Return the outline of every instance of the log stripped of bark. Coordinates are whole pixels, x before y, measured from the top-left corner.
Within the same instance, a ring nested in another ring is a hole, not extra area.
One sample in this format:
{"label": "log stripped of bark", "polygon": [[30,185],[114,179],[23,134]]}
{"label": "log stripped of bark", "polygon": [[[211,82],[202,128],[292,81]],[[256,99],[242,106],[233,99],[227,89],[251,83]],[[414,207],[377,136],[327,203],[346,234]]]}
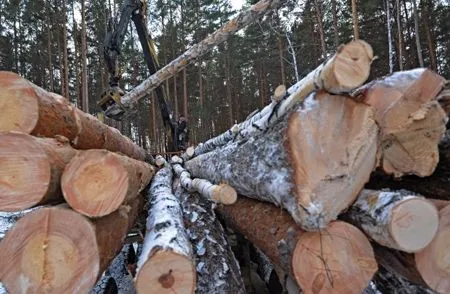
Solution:
{"label": "log stripped of bark", "polygon": [[91,217],[98,217],[106,215],[114,211],[124,204],[139,196],[139,194],[149,183],[154,173],[153,167],[146,163],[105,150],[98,150],[94,149],[81,152],[69,163],[64,171],[61,182],[64,197],[71,207],[78,212]]}
{"label": "log stripped of bark", "polygon": [[232,205],[218,207],[218,211],[228,224],[248,238],[254,245],[260,249],[270,258],[271,262],[294,277],[296,281],[305,293],[360,293],[366,288],[377,269],[372,249],[367,239],[361,231],[351,225],[341,221],[332,222],[325,232],[305,232],[298,227],[287,213],[272,205],[243,197],[239,197],[236,203]]}
{"label": "log stripped of bark", "polygon": [[306,230],[317,230],[324,228],[355,200],[359,192],[368,180],[372,171],[376,165],[376,154],[378,134],[378,128],[375,123],[372,109],[366,105],[351,100],[345,97],[322,92],[310,96],[265,132],[245,142],[234,142],[210,152],[196,157],[186,162],[185,166],[192,176],[206,179],[214,183],[227,182],[240,194],[261,200],[271,202],[286,209],[293,216],[294,220]]}
{"label": "log stripped of bark", "polygon": [[57,201],[62,202],[63,199],[60,186],[60,181],[64,168],[77,153],[77,151],[73,149],[65,138],[51,139],[34,137],[30,135],[16,132],[6,132],[0,134],[0,211],[20,211],[35,206]]}
{"label": "log stripped of bark", "polygon": [[57,94],[48,92],[14,73],[0,71],[0,108],[2,112],[0,119],[0,131],[18,131],[44,137],[53,137],[60,135],[68,138],[74,147],[78,149],[106,149],[115,152],[120,152],[130,157],[140,160],[151,160],[151,156],[143,149],[136,145],[128,138],[121,135],[119,131],[100,122],[93,116],[83,112],[69,103],[67,99]]}
{"label": "log stripped of bark", "polygon": [[225,237],[225,233],[223,227],[217,219],[213,208],[213,204],[203,198],[197,193],[188,193],[181,185],[177,185],[175,192],[176,197],[181,200],[183,211],[184,223],[196,257],[197,282],[196,293],[245,293],[245,289],[241,275],[239,265]]}
{"label": "log stripped of bark", "polygon": [[123,206],[115,212],[99,219],[91,220],[74,211],[64,207],[43,208],[28,214],[17,222],[14,228],[8,232],[0,244],[0,279],[11,293],[35,293],[39,292],[52,293],[87,293],[94,285],[98,278],[122,247],[128,230],[133,224],[144,203],[140,199],[127,206]]}
{"label": "log stripped of bark", "polygon": [[138,266],[136,280],[136,288],[138,292],[145,293],[194,293],[196,281],[195,269],[192,257],[192,248],[185,230],[180,200],[172,193],[172,170],[170,166],[166,166],[157,172],[151,184],[149,195],[150,208],[147,220],[147,230],[142,251],[138,261]]}
{"label": "log stripped of bark", "polygon": [[357,201],[352,205],[347,214],[353,224],[363,229],[366,234],[381,245],[407,252],[418,252],[427,246],[433,239],[437,231],[439,223],[438,212],[433,203],[408,191],[403,190],[397,191],[386,191],[364,190],[360,193]]}
{"label": "log stripped of bark", "polygon": [[194,155],[195,156],[208,152],[229,142],[237,137],[241,139],[249,137],[267,129],[271,124],[290,110],[297,102],[302,101],[314,90],[324,90],[330,93],[337,94],[347,93],[363,84],[368,78],[370,71],[370,67],[373,57],[373,52],[371,46],[362,40],[356,40],[340,47],[337,53],[332,57],[290,88],[283,100],[273,99],[272,103],[240,124],[234,126],[226,132],[205,142],[202,146],[198,146],[195,150]]}
{"label": "log stripped of bark", "polygon": [[438,145],[444,135],[447,118],[445,113],[435,98],[441,90],[445,81],[442,77],[430,70],[423,68],[413,70],[398,72],[370,83],[356,92],[363,93],[362,100],[376,109],[376,119],[381,131],[381,145],[382,167],[384,171],[397,177],[409,174],[414,174],[422,177],[431,175],[439,162]]}

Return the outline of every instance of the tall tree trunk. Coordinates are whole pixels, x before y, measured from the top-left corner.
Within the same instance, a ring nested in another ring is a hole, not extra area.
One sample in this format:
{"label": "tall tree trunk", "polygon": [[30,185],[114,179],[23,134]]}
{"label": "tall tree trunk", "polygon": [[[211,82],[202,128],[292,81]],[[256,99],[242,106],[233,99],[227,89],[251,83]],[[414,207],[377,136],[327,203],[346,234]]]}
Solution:
{"label": "tall tree trunk", "polygon": [[323,25],[322,3],[322,1],[320,0],[314,0],[314,3],[317,21],[319,31],[321,48],[322,54],[322,58],[325,59],[327,55],[326,54],[326,50],[325,35]]}
{"label": "tall tree trunk", "polygon": [[389,60],[389,72],[392,73],[393,71],[393,55],[392,36],[392,29],[391,14],[390,1],[388,0],[386,0],[386,16],[387,22],[388,40]]}
{"label": "tall tree trunk", "polygon": [[357,5],[357,0],[352,0],[352,14],[353,24],[354,38],[355,40],[359,39],[359,26],[358,22]]}
{"label": "tall tree trunk", "polygon": [[225,59],[225,66],[226,84],[226,88],[227,102],[228,106],[229,120],[230,120],[229,125],[233,125],[234,120],[233,113],[233,107],[232,98],[231,87],[230,82],[231,84],[230,64],[230,58],[231,60],[229,46],[228,44]]}
{"label": "tall tree trunk", "polygon": [[281,34],[278,34],[277,39],[279,50],[280,67],[281,75],[281,84],[286,84],[285,72],[284,61],[283,46],[283,42],[281,36]]}
{"label": "tall tree trunk", "polygon": [[334,43],[336,49],[339,45],[339,33],[338,29],[337,10],[337,5],[336,0],[332,0],[331,2],[332,6],[332,15],[333,25],[334,39]]}
{"label": "tall tree trunk", "polygon": [[151,104],[152,114],[153,136],[153,140],[155,143],[155,152],[158,152],[158,146],[156,142],[158,142],[157,138],[157,134],[156,129],[157,131],[156,122],[156,112],[155,108],[156,98],[154,92],[152,94],[153,98]]}
{"label": "tall tree trunk", "polygon": [[173,96],[175,112],[175,118],[178,119],[179,115],[178,103],[177,86],[177,74],[175,74],[173,80]]}
{"label": "tall tree trunk", "polygon": [[413,7],[414,13],[415,34],[415,38],[416,42],[417,53],[419,65],[420,67],[424,67],[422,52],[420,40],[419,20],[419,16],[418,14],[416,0],[412,0]]}
{"label": "tall tree trunk", "polygon": [[82,110],[87,113],[89,112],[89,107],[87,78],[87,39],[85,14],[86,14],[85,0],[81,0],[81,14],[82,20],[81,43],[81,51],[82,73]]}
{"label": "tall tree trunk", "polygon": [[430,26],[430,17],[429,12],[430,0],[424,0],[426,1],[421,1],[421,5],[423,8],[423,14],[424,14],[422,19],[423,21],[427,42],[430,58],[430,65],[432,70],[436,71],[437,69],[437,62],[435,46],[435,39],[434,41],[432,30]]}
{"label": "tall tree trunk", "polygon": [[399,67],[400,71],[403,71],[403,36],[401,20],[401,7],[399,1],[400,0],[396,0],[396,20],[397,24],[398,42],[398,55]]}
{"label": "tall tree trunk", "polygon": [[183,70],[183,90],[184,112],[184,116],[188,121],[188,107],[187,90],[187,71],[185,67]]}
{"label": "tall tree trunk", "polygon": [[79,49],[78,51],[79,45],[78,40],[77,35],[78,37],[78,32],[75,17],[75,12],[74,1],[73,0],[72,5],[72,21],[73,25],[72,32],[73,30],[74,50],[74,59],[73,64],[74,62],[73,68],[75,81],[74,84],[75,94],[77,106],[79,108],[81,108],[81,97],[80,93],[79,76],[79,58],[78,60]]}
{"label": "tall tree trunk", "polygon": [[63,33],[63,50],[64,70],[64,74],[63,79],[64,83],[64,89],[62,90],[63,96],[69,99],[69,71],[67,45],[68,42],[67,37],[68,39],[67,32],[67,0],[63,0],[62,3],[63,25],[62,23]]}
{"label": "tall tree trunk", "polygon": [[47,27],[47,45],[48,61],[49,81],[49,90],[53,92],[54,90],[54,80],[53,73],[52,52],[52,35],[51,31],[52,29],[50,23],[51,25],[51,3],[49,0],[48,6],[49,4],[48,11],[48,15],[47,22],[48,20]]}

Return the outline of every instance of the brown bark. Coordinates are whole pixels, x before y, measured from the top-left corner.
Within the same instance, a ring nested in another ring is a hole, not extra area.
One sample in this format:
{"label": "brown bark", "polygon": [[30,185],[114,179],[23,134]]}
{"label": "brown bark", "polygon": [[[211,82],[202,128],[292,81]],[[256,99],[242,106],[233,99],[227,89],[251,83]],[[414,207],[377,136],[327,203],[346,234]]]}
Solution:
{"label": "brown bark", "polygon": [[283,50],[284,50],[283,46],[283,42],[280,34],[278,32],[277,37],[277,38],[279,53],[280,66],[281,78],[281,84],[286,84],[285,70],[284,61],[284,57]]}
{"label": "brown bark", "polygon": [[94,285],[96,281],[122,247],[127,233],[134,223],[143,206],[143,202],[139,199],[128,206],[123,206],[117,211],[107,216],[95,220],[91,220],[65,207],[42,208],[28,214],[17,222],[15,227],[9,232],[0,244],[0,257],[3,262],[0,265],[0,278],[11,293],[34,293],[38,292],[67,293],[87,293]]}
{"label": "brown bark", "polygon": [[357,40],[359,39],[359,26],[358,21],[357,4],[357,0],[352,0],[352,13],[353,25],[354,39]]}
{"label": "brown bark", "polygon": [[396,0],[396,20],[397,24],[398,42],[398,54],[399,68],[401,72],[403,69],[403,35],[401,17],[401,6],[399,2],[399,0]]}
{"label": "brown bark", "polygon": [[81,65],[82,69],[81,76],[81,89],[82,110],[87,113],[89,112],[88,86],[87,73],[87,41],[86,22],[85,18],[86,14],[85,0],[81,0],[81,30]]}
{"label": "brown bark", "polygon": [[68,141],[64,138],[55,139],[39,138],[16,132],[0,133],[0,210],[5,211],[16,211],[23,210],[38,205],[46,204],[50,202],[63,202],[60,186],[60,179],[65,167],[78,152],[69,146]]}
{"label": "brown bark", "polygon": [[337,9],[337,5],[336,1],[338,0],[333,0],[331,1],[332,7],[332,18],[333,26],[334,40],[334,44],[335,48],[338,48],[339,44],[339,32],[338,28]]}
{"label": "brown bark", "polygon": [[15,74],[10,72],[0,72],[0,103],[5,111],[0,117],[0,131],[18,131],[31,134],[37,136],[52,137],[59,135],[66,137],[76,149],[105,149],[115,152],[120,152],[130,157],[140,160],[144,160],[148,159],[148,155],[146,151],[136,145],[128,138],[121,135],[119,131],[104,124],[91,115],[87,114],[72,106],[67,99],[57,94],[48,92]]}
{"label": "brown bark", "polygon": [[[364,235],[356,228],[346,223],[338,221],[334,222],[323,232],[305,232],[298,227],[287,213],[270,204],[249,199],[241,196],[234,205],[218,207],[218,211],[228,224],[241,233],[268,256],[271,262],[293,277],[305,293],[360,293],[364,290],[376,271],[377,267],[370,244]],[[327,268],[333,269],[331,272]],[[349,279],[353,283],[348,283]]]}
{"label": "brown bark", "polygon": [[62,8],[63,20],[62,24],[63,32],[63,60],[64,64],[63,71],[63,83],[64,87],[62,90],[62,96],[69,98],[69,70],[67,46],[68,41],[67,32],[67,0],[63,0],[62,3]]}
{"label": "brown bark", "polygon": [[428,8],[429,10],[429,1],[431,0],[426,0],[424,1],[420,1],[422,5],[423,9],[423,18],[422,18],[427,41],[428,49],[430,57],[430,65],[432,70],[436,71],[437,69],[437,60],[435,46],[435,41],[433,37],[433,31],[431,27],[430,26],[430,18]]}
{"label": "brown bark", "polygon": [[185,67],[183,70],[183,98],[184,104],[183,102],[184,109],[183,114],[184,112],[184,116],[188,121],[188,109],[187,84],[187,71]]}
{"label": "brown bark", "polygon": [[321,0],[314,0],[314,2],[316,17],[319,30],[320,41],[322,54],[322,59],[324,59],[327,57],[326,48],[325,35],[323,21],[322,2]]}
{"label": "brown bark", "polygon": [[[47,48],[48,60],[49,80],[49,85],[50,91],[53,91],[54,87],[53,65],[52,60],[52,34],[51,29],[52,31],[50,19],[51,11],[50,7],[49,7],[48,12],[47,12],[49,16],[47,20]],[[47,6],[51,6],[50,0],[49,2]]]}
{"label": "brown bark", "polygon": [[174,75],[173,82],[173,93],[175,109],[175,118],[178,119],[179,117],[178,101],[177,79],[177,75]]}
{"label": "brown bark", "polygon": [[100,217],[108,214],[114,211],[124,204],[128,203],[136,197],[149,183],[154,173],[153,169],[149,164],[139,161],[104,150],[87,150],[74,157],[65,169],[61,181],[62,190],[66,200],[74,210],[90,217]]}

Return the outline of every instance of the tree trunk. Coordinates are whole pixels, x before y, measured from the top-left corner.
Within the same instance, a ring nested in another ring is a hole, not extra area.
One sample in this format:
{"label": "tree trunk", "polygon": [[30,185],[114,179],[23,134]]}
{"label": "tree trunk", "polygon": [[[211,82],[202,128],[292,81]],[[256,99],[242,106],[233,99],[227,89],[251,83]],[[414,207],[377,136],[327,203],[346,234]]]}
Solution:
{"label": "tree trunk", "polygon": [[431,175],[439,162],[438,145],[445,132],[446,115],[435,98],[443,87],[444,79],[430,70],[421,68],[408,71],[398,72],[364,86],[356,92],[364,93],[362,100],[376,109],[376,120],[381,129],[381,144],[382,168],[388,174],[392,174],[397,177],[407,174],[415,174],[422,177]]}
{"label": "tree trunk", "polygon": [[333,0],[331,1],[332,7],[332,18],[333,26],[334,40],[334,44],[335,48],[338,48],[339,44],[339,33],[338,24],[337,9],[337,5],[336,1],[338,0]]}
{"label": "tree trunk", "polygon": [[280,33],[279,35],[278,33],[277,38],[279,53],[280,66],[281,80],[281,84],[285,85],[286,83],[285,71],[284,62],[284,56],[283,52],[284,50],[282,38]]}
{"label": "tree trunk", "polygon": [[149,201],[151,206],[147,220],[147,231],[144,242],[143,250],[139,258],[136,280],[136,288],[138,292],[149,293],[194,293],[196,281],[196,272],[192,256],[192,249],[183,222],[183,215],[179,198],[172,194],[172,171],[169,165],[159,170],[156,174],[152,182],[150,189]]}
{"label": "tree trunk", "polygon": [[48,92],[15,74],[8,72],[0,72],[0,102],[3,106],[4,112],[0,117],[0,131],[17,131],[37,136],[52,137],[59,135],[66,137],[76,149],[105,149],[115,152],[120,152],[130,157],[140,160],[151,160],[147,152],[133,143],[129,138],[121,135],[119,131],[104,124],[91,115],[87,114],[72,106],[67,99],[57,94]]}
{"label": "tree trunk", "polygon": [[396,20],[397,24],[398,42],[398,51],[399,49],[398,55],[399,67],[400,71],[403,71],[403,35],[401,17],[401,7],[399,1],[400,0],[396,0]]}
{"label": "tree trunk", "polygon": [[433,203],[421,197],[416,196],[412,193],[405,190],[395,191],[387,191],[363,190],[360,194],[357,200],[346,214],[354,225],[359,227],[371,238],[375,241],[384,246],[407,252],[417,252],[423,249],[431,242],[437,231],[439,223],[438,213],[436,208]]}
{"label": "tree trunk", "polygon": [[67,42],[68,44],[67,35],[67,27],[66,25],[68,21],[67,20],[67,0],[63,0],[62,2],[63,24],[62,22],[63,32],[63,58],[64,62],[63,79],[64,89],[62,89],[63,96],[68,98],[70,97],[69,90],[69,70],[68,57],[68,53]]}
{"label": "tree trunk", "polygon": [[428,12],[429,4],[430,0],[425,0],[422,5],[423,9],[423,15],[424,13],[422,20],[423,20],[424,28],[427,40],[427,42],[430,58],[430,65],[432,70],[437,71],[437,60],[435,46],[435,41],[432,34],[433,34],[433,30],[430,26],[429,21],[430,23],[429,10]]}
{"label": "tree trunk", "polygon": [[[54,80],[53,71],[52,52],[52,34],[51,29],[52,31],[50,19],[51,13],[51,8],[48,8],[48,16],[49,14],[47,21],[47,45],[48,61],[49,79],[49,83],[50,91],[54,91]],[[50,2],[48,5],[51,6]]]}
{"label": "tree trunk", "polygon": [[359,39],[359,26],[358,21],[357,4],[357,0],[352,0],[352,13],[353,25],[354,39],[357,40]]}
{"label": "tree trunk", "polygon": [[89,101],[88,97],[87,64],[87,38],[86,25],[85,14],[86,16],[85,0],[81,0],[81,19],[82,17],[81,24],[82,28],[81,29],[81,57],[82,71],[81,75],[82,75],[81,79],[82,87],[81,95],[82,99],[82,109],[85,113],[89,113]]}
{"label": "tree trunk", "polygon": [[59,202],[63,201],[60,186],[60,181],[64,168],[77,153],[77,151],[71,148],[66,138],[51,139],[34,137],[29,135],[16,132],[0,133],[0,210],[5,211],[16,211],[51,202]]}
{"label": "tree trunk", "polygon": [[174,75],[173,82],[173,93],[175,109],[175,118],[178,119],[179,117],[178,100],[177,79],[177,75]]}
{"label": "tree trunk", "polygon": [[188,120],[188,105],[187,88],[187,71],[185,67],[183,70],[183,107],[184,110],[183,111],[185,119]]}
{"label": "tree trunk", "polygon": [[371,108],[341,96],[322,93],[309,95],[302,105],[298,105],[263,134],[244,142],[233,142],[223,147],[196,157],[185,163],[186,168],[192,176],[206,179],[214,183],[226,182],[236,189],[238,193],[261,200],[271,202],[288,210],[296,222],[307,230],[318,230],[324,227],[355,200],[359,191],[367,181],[376,164],[376,155],[378,131]]}
{"label": "tree trunk", "polygon": [[[234,205],[218,207],[218,211],[228,224],[241,233],[270,258],[271,262],[293,277],[305,293],[360,293],[364,290],[376,271],[377,267],[370,244],[365,236],[357,229],[349,224],[339,221],[331,223],[325,233],[313,232],[304,232],[298,227],[287,213],[270,204],[257,201],[243,197],[240,197]],[[334,270],[328,272],[327,267]]]}
{"label": "tree trunk", "polygon": [[419,65],[420,67],[424,67],[424,65],[422,53],[420,38],[419,21],[419,16],[418,14],[416,0],[412,0],[414,14],[415,34],[416,46],[418,59]]}
{"label": "tree trunk", "polygon": [[28,214],[17,222],[15,226],[0,243],[0,257],[3,262],[0,265],[0,279],[11,293],[44,292],[67,293],[87,293],[92,287],[111,261],[115,257],[122,247],[128,230],[132,227],[144,203],[140,199],[129,206],[124,206],[114,213],[98,219],[91,220],[69,209],[62,207],[43,208]]}
{"label": "tree trunk", "polygon": [[226,85],[226,93],[227,97],[228,111],[230,123],[230,125],[232,125],[234,121],[233,110],[233,100],[231,90],[231,73],[230,59],[231,61],[230,50],[229,45],[228,45],[226,50],[225,61],[225,65]]}
{"label": "tree trunk", "polygon": [[325,35],[323,23],[322,3],[322,1],[318,0],[314,0],[314,3],[317,22],[319,31],[321,48],[322,54],[322,59],[326,59],[327,57],[326,44],[325,39]]}
{"label": "tree trunk", "polygon": [[386,0],[386,10],[387,26],[388,36],[389,64],[389,73],[392,73],[394,69],[393,70],[394,65],[393,60],[393,55],[392,36],[392,28],[391,15],[390,0]]}
{"label": "tree trunk", "polygon": [[61,184],[65,199],[74,210],[87,216],[92,217],[99,217],[104,216],[116,210],[122,205],[130,202],[148,185],[154,173],[154,169],[149,164],[124,156],[104,150],[94,150],[82,151],[78,156],[74,157],[65,169],[61,180]]}
{"label": "tree trunk", "polygon": [[175,190],[175,195],[182,203],[184,222],[196,256],[197,282],[196,293],[245,293],[245,289],[243,283],[239,266],[225,236],[225,232],[220,222],[218,221],[214,212],[212,203],[202,198],[196,193],[190,193],[185,190],[178,184]]}

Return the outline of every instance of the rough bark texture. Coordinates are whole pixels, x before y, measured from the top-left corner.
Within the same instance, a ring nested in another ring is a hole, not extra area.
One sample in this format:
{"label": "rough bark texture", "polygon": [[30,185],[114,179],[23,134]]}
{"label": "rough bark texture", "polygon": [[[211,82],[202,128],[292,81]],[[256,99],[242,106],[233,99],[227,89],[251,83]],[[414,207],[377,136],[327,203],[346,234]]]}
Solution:
{"label": "rough bark texture", "polygon": [[208,153],[200,155],[185,163],[185,167],[193,176],[209,180],[213,183],[228,182],[239,194],[271,202],[288,210],[296,222],[307,230],[318,230],[324,227],[355,200],[359,192],[367,181],[376,164],[377,135],[378,129],[374,121],[372,110],[363,104],[355,102],[342,96],[323,93],[316,95],[310,95],[306,100],[272,126],[267,131],[244,142],[234,142]]}
{"label": "rough bark texture", "polygon": [[445,113],[436,101],[436,97],[444,85],[444,79],[432,71],[424,68],[419,68],[413,70],[398,72],[370,83],[357,91],[364,94],[362,100],[376,109],[376,118],[381,130],[381,144],[382,168],[387,173],[399,177],[403,175],[412,174],[420,176],[428,176],[432,174],[439,160],[438,151],[438,145],[444,134],[447,118]]}
{"label": "rough bark texture", "polygon": [[3,112],[0,118],[0,131],[18,131],[31,134],[36,136],[53,137],[60,135],[67,138],[76,149],[106,149],[115,152],[119,152],[139,160],[147,160],[151,158],[145,150],[136,145],[128,138],[121,135],[119,131],[100,122],[93,116],[85,113],[70,104],[67,99],[57,94],[48,92],[14,73],[8,72],[0,72],[0,106]]}
{"label": "rough bark texture", "polygon": [[152,182],[149,193],[150,210],[147,220],[147,232],[145,237],[143,249],[138,261],[138,266],[136,280],[136,287],[138,292],[153,293],[174,293],[194,293],[196,280],[194,263],[192,259],[192,249],[183,222],[183,216],[180,201],[172,192],[172,170],[170,166],[166,166],[159,170],[156,174]]}
{"label": "rough bark texture", "polygon": [[388,247],[407,252],[417,252],[423,249],[431,242],[437,231],[439,222],[438,212],[433,203],[406,190],[394,191],[385,191],[363,190],[358,197],[358,199],[352,206],[346,214],[350,219],[353,224],[359,227],[371,238],[380,244]]}
{"label": "rough bark texture", "polygon": [[79,153],[76,157],[73,158],[64,171],[61,181],[62,190],[65,198],[72,208],[78,212],[91,217],[98,217],[106,215],[118,209],[121,205],[129,202],[136,197],[139,197],[139,193],[148,185],[154,173],[153,167],[146,163],[105,150],[88,150]]}
{"label": "rough bark texture", "polygon": [[239,265],[227,241],[223,227],[217,219],[213,208],[214,204],[204,199],[197,193],[188,193],[181,185],[177,185],[175,191],[176,197],[180,199],[182,204],[184,223],[196,257],[197,284],[196,293],[245,293],[245,288],[242,279]]}

